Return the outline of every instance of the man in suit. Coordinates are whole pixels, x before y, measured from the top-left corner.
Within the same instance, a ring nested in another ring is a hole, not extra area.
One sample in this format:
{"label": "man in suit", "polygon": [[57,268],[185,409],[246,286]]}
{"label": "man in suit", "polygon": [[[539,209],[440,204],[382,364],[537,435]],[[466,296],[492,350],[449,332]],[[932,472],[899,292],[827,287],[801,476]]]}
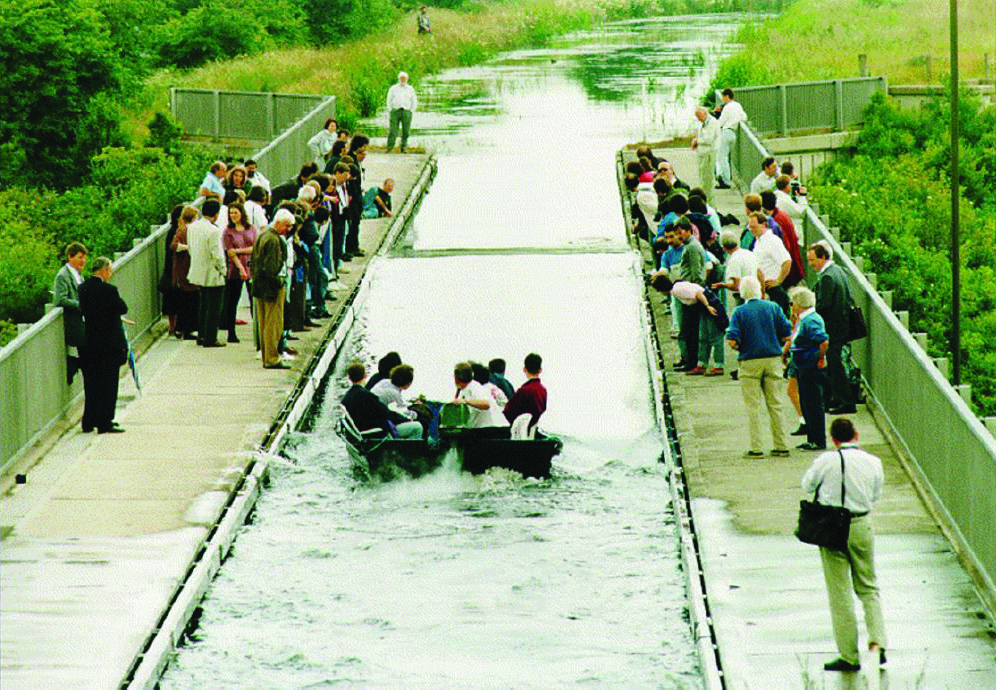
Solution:
{"label": "man in suit", "polygon": [[827,334],[830,339],[826,357],[826,370],[829,381],[832,400],[832,405],[828,406],[828,413],[832,415],[853,414],[856,410],[843,362],[842,350],[848,334],[848,308],[850,304],[850,296],[847,276],[841,267],[834,263],[826,246],[820,243],[810,245],[807,255],[809,266],[819,275],[814,288],[816,296],[816,311],[823,318]]}
{"label": "man in suit", "polygon": [[119,369],[127,361],[128,345],[121,318],[127,311],[127,305],[120,296],[116,287],[109,283],[112,273],[111,261],[103,256],[93,260],[91,276],[79,286],[79,305],[85,324],[85,357],[83,369],[85,398],[82,429],[85,433],[95,429],[100,433],[119,433],[125,431],[113,421],[118,393]]}
{"label": "man in suit", "polygon": [[80,243],[74,242],[67,246],[67,262],[58,272],[55,278],[53,289],[53,304],[63,309],[64,332],[67,355],[67,385],[71,385],[77,371],[82,368],[82,362],[85,334],[83,318],[79,303],[78,287],[83,282],[82,273],[87,257],[86,247]]}
{"label": "man in suit", "polygon": [[189,225],[187,229],[187,242],[190,261],[188,280],[199,287],[198,344],[207,347],[222,347],[226,344],[217,340],[223,302],[227,264],[222,243],[223,229],[216,225],[220,210],[219,202],[210,198],[202,207],[202,218]]}
{"label": "man in suit", "polygon": [[348,231],[346,236],[344,260],[348,261],[355,256],[364,256],[365,252],[359,247],[359,234],[363,208],[363,185],[362,178],[363,172],[362,163],[365,158],[369,141],[367,137],[361,134],[356,134],[350,143],[349,155],[354,158],[354,163],[350,168],[350,176],[347,182],[347,187],[350,197],[350,201],[348,217]]}

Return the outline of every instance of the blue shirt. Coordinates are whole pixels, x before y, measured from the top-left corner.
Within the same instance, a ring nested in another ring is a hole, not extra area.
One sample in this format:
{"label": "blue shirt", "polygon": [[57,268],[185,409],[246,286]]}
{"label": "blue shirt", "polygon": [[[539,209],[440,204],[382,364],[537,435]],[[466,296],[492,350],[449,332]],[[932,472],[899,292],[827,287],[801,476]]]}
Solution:
{"label": "blue shirt", "polygon": [[[668,269],[670,276],[672,273],[672,267],[679,265],[680,263],[684,247],[675,248],[670,246],[662,255],[661,260],[661,268]],[[676,278],[672,276],[672,280],[676,280]]]}
{"label": "blue shirt", "polygon": [[224,198],[225,190],[221,181],[214,173],[209,171],[205,177],[200,187],[206,189],[210,192],[217,194],[219,201]]}
{"label": "blue shirt", "polygon": [[658,226],[655,238],[660,238],[664,236],[667,227],[673,225],[678,220],[678,216],[673,212],[668,212],[661,220]]}
{"label": "blue shirt", "polygon": [[817,367],[819,356],[820,345],[829,340],[822,317],[813,310],[801,319],[792,340],[791,351],[793,361],[798,368],[812,369]]}
{"label": "blue shirt", "polygon": [[778,305],[773,302],[759,299],[751,299],[734,310],[725,337],[738,343],[738,361],[779,356],[782,352],[782,342],[791,335],[791,325]]}

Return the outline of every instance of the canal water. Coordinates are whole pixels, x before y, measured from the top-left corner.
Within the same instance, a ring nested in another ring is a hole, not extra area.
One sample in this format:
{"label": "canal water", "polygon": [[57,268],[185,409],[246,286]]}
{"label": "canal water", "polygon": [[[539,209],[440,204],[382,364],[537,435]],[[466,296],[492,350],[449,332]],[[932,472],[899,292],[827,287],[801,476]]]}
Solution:
{"label": "canal water", "polygon": [[[335,685],[389,687],[495,687],[587,685],[626,687],[695,686],[700,676],[688,625],[684,587],[642,344],[638,257],[626,249],[614,172],[614,152],[628,141],[685,133],[691,126],[691,106],[706,86],[723,40],[737,27],[731,16],[618,23],[560,39],[548,48],[507,54],[480,67],[449,71],[421,85],[413,141],[439,150],[439,175],[400,253],[373,263],[371,289],[322,400],[305,431],[294,433],[283,452],[292,464],[273,466],[272,481],[204,600],[198,627],[171,660],[162,687],[322,687]],[[397,350],[416,371],[412,391],[447,400],[453,394],[452,367],[459,360],[505,357],[511,382],[522,384],[521,361],[531,350],[541,354],[550,401],[541,426],[565,440],[551,479],[540,482],[498,469],[476,478],[448,464],[422,479],[375,483],[359,479],[333,429],[334,407],[345,388],[344,368],[353,357],[371,364],[387,350]]]}

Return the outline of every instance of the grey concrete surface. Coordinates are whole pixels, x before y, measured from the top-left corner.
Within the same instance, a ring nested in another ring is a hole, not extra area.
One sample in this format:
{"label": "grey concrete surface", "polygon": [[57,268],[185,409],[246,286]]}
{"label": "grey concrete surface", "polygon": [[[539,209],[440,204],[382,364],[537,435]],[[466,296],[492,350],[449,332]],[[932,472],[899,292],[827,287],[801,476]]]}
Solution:
{"label": "grey concrete surface", "polygon": [[[137,392],[130,375],[123,371],[117,419],[127,433],[114,435],[81,434],[77,411],[62,427],[61,437],[42,444],[30,464],[26,484],[13,486],[0,500],[3,535],[0,558],[0,686],[12,688],[51,687],[104,688],[118,685],[163,611],[251,457],[251,450],[261,441],[332,320],[292,343],[301,352],[290,371],[264,370],[254,350],[251,325],[237,327],[241,343],[207,351],[191,342],[162,337],[138,360],[143,392]],[[394,206],[400,209],[429,159],[424,155],[373,155],[365,161],[367,186],[389,175],[395,178]],[[337,313],[347,292],[358,283],[388,228],[388,219],[364,220],[360,239],[367,256],[350,262],[338,300],[329,303],[329,311]],[[247,307],[239,316],[250,321]]]}
{"label": "grey concrete surface", "polygon": [[[876,562],[889,642],[889,664],[882,670],[868,657],[860,674],[824,673],[822,663],[836,656],[818,550],[798,542],[793,535],[801,492],[799,481],[815,454],[793,449],[790,457],[745,460],[747,419],[739,384],[729,377],[705,378],[670,372],[666,381],[676,419],[711,612],[727,685],[731,688],[851,687],[856,688],[996,688],[996,632],[969,577],[918,495],[903,462],[884,437],[865,405],[852,417],[860,432],[862,447],[882,458],[886,480],[883,498],[875,507]],[[664,299],[650,288],[650,297],[666,364],[679,358]],[[655,149],[655,153],[671,161],[680,177],[694,186],[697,182],[694,155],[686,149]],[[739,191],[718,189],[712,204],[721,212],[746,218]],[[798,423],[786,397],[786,429],[793,430]],[[770,436],[763,412],[763,435],[770,449]],[[862,645],[867,633],[860,623]],[[735,364],[728,357],[727,372]]]}

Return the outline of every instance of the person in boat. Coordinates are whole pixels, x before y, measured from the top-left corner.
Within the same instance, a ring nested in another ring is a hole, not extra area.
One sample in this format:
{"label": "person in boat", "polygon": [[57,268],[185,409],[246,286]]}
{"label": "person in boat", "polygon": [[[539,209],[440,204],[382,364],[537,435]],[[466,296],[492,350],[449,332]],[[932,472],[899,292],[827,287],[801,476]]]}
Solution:
{"label": "person in boat", "polygon": [[409,365],[401,364],[392,369],[388,378],[379,380],[370,390],[381,402],[394,411],[413,420],[417,419],[415,413],[409,409],[408,403],[404,399],[403,392],[412,386],[414,378],[413,368]]}
{"label": "person in boat", "polygon": [[500,387],[490,381],[490,370],[481,363],[472,362],[473,378],[485,388],[498,404],[499,409],[503,409],[508,401],[508,397]]}
{"label": "person in boat", "polygon": [[456,398],[450,403],[456,405],[466,405],[470,413],[467,428],[479,429],[484,428],[503,428],[507,431],[509,424],[499,408],[496,400],[484,386],[474,379],[474,369],[470,362],[461,362],[456,365],[454,371],[454,378],[457,389]]}
{"label": "person in boat", "polygon": [[542,368],[542,360],[539,354],[531,353],[525,357],[523,370],[527,380],[515,393],[504,408],[504,414],[508,423],[513,422],[521,414],[528,413],[533,415],[529,427],[535,426],[546,409],[547,405],[547,392],[540,380]]}
{"label": "person in boat", "polygon": [[496,358],[489,361],[488,367],[490,374],[489,380],[503,391],[509,400],[515,394],[515,387],[505,378],[506,364],[505,360],[500,358]]}
{"label": "person in boat", "polygon": [[402,364],[402,360],[400,356],[397,352],[392,351],[383,356],[378,362],[378,371],[370,379],[366,385],[367,390],[370,390],[382,380],[390,378],[390,373],[393,368]]}
{"label": "person in boat", "polygon": [[352,385],[342,399],[342,403],[358,430],[363,431],[380,428],[388,432],[393,428],[399,439],[421,440],[422,436],[422,425],[392,410],[375,395],[364,387],[367,371],[361,362],[354,362],[347,368],[347,375]]}

